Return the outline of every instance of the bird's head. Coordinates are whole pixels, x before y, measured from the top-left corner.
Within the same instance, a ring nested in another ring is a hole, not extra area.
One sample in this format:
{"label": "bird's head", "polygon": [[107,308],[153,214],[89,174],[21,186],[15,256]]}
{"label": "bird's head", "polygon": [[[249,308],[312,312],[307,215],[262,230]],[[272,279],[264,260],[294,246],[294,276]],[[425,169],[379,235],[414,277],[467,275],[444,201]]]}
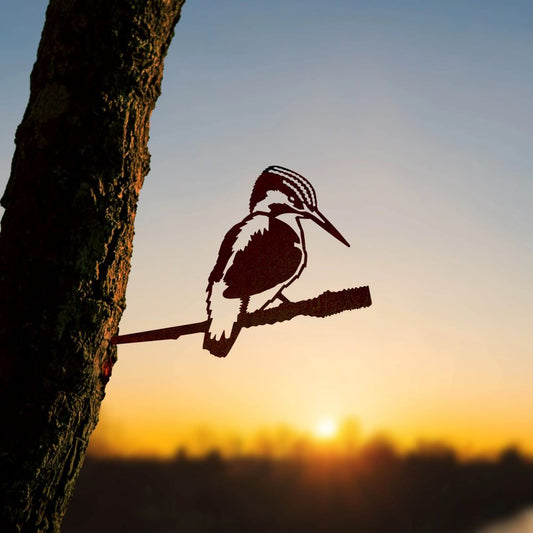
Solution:
{"label": "bird's head", "polygon": [[250,212],[262,212],[276,216],[285,213],[292,213],[301,218],[311,219],[333,236],[347,246],[351,246],[318,209],[315,189],[308,180],[296,172],[280,166],[270,166],[263,171],[256,181],[250,200]]}

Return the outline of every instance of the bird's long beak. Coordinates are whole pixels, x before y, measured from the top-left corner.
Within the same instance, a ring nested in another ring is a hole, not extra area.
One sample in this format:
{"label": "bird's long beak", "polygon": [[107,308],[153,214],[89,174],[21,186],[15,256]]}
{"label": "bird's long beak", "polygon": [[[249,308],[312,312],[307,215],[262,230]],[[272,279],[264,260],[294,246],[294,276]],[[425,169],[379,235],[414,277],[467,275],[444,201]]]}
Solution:
{"label": "bird's long beak", "polygon": [[330,234],[344,244],[349,247],[351,246],[346,240],[340,233],[318,209],[314,209],[313,211],[309,211],[309,217],[313,220]]}

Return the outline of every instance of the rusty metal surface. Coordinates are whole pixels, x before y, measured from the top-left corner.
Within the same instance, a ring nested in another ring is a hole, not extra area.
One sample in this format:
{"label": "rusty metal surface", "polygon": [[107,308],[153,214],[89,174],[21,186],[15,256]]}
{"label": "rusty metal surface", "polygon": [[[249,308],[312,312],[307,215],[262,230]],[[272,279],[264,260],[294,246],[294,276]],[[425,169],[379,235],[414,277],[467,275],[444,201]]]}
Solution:
{"label": "rusty metal surface", "polygon": [[[316,298],[294,302],[287,302],[275,307],[244,314],[239,318],[239,326],[247,328],[289,320],[300,315],[318,317],[326,317],[346,311],[369,307],[372,303],[369,287],[365,286],[332,292],[327,290]],[[111,339],[111,344],[120,344],[172,339],[176,339],[183,335],[198,333],[205,333],[210,322],[206,321],[183,325],[116,336]]]}

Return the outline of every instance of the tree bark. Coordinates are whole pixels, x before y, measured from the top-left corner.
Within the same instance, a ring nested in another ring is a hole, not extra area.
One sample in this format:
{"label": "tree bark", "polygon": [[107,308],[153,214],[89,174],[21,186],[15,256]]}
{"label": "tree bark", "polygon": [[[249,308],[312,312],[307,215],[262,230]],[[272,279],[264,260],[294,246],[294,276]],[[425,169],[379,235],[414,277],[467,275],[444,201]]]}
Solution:
{"label": "tree bark", "polygon": [[185,0],[51,0],[31,80],[29,104],[17,133],[11,175],[1,203],[5,207],[0,236],[0,531],[57,531],[83,461],[89,437],[97,422],[99,409],[116,355],[116,348],[110,344],[125,306],[125,292],[130,266],[134,220],[139,191],[149,167],[148,136],[150,115],[160,92],[164,60]]}

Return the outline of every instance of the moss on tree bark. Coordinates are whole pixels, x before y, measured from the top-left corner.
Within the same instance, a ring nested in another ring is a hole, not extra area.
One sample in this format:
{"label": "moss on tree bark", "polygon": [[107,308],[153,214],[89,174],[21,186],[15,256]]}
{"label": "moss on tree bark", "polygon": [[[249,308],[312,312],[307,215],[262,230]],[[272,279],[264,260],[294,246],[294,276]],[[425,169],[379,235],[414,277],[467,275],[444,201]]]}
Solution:
{"label": "moss on tree bark", "polygon": [[184,0],[51,0],[31,80],[30,99],[17,133],[11,175],[1,203],[5,207],[0,236],[0,474],[1,531],[57,531],[82,463],[89,437],[98,420],[98,412],[117,352],[109,341],[116,332],[125,304],[125,292],[130,266],[134,220],[139,191],[149,167],[148,136],[150,115],[160,92],[164,61]]}

